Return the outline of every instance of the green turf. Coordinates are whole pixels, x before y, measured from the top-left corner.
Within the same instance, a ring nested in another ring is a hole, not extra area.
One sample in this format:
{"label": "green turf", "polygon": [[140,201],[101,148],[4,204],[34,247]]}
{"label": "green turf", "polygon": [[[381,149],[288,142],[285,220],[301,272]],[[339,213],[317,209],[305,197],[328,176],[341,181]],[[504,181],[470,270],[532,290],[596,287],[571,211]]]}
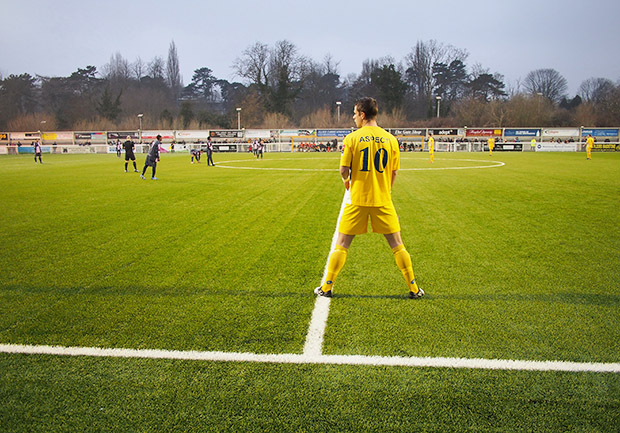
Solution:
{"label": "green turf", "polygon": [[[1,204],[0,343],[276,353],[301,353],[314,303],[311,290],[320,282],[342,197],[337,154],[267,154],[261,162],[246,154],[215,154],[217,167],[189,163],[188,154],[165,154],[158,168],[158,181],[140,180],[137,173],[123,173],[123,161],[112,155],[43,155],[44,165],[34,164],[30,156],[0,157]],[[356,238],[334,290],[323,348],[325,354],[441,356],[597,362],[620,361],[620,154],[596,154],[587,162],[583,153],[497,153],[491,157],[485,154],[438,154],[432,166],[421,153],[405,153],[393,195],[418,281],[429,296],[419,301],[406,300],[406,287],[382,236],[371,234]],[[0,354],[0,387],[6,431],[410,431],[616,431],[620,409],[618,374],[495,372],[463,370],[326,366],[291,366],[229,363],[83,359]],[[443,168],[493,165],[490,161],[506,162],[503,167],[449,170]]]}
{"label": "green turf", "polygon": [[619,375],[605,374],[507,372],[342,366],[304,366],[140,360],[123,360],[14,355],[0,355],[0,396],[5,404],[0,407],[3,431],[47,432],[52,431],[105,431],[118,432],[137,431],[358,432],[381,432],[520,431],[524,432],[575,431],[583,432],[614,431],[620,421],[618,395],[620,388]]}

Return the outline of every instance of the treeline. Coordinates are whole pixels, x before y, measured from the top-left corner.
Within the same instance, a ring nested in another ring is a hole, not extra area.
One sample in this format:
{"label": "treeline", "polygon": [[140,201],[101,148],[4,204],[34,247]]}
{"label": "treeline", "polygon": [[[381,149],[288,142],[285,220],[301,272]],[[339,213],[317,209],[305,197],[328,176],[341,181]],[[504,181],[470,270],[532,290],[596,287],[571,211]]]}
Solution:
{"label": "treeline", "polygon": [[567,80],[555,69],[536,69],[515,84],[507,86],[502,75],[478,64],[467,65],[467,51],[434,40],[420,41],[400,61],[389,57],[363,61],[361,73],[341,77],[338,62],[329,55],[319,62],[304,56],[292,42],[284,40],[271,46],[258,42],[246,48],[232,66],[241,82],[231,82],[215,77],[207,66],[195,70],[189,84],[183,85],[175,42],[170,43],[167,59],[157,57],[147,62],[139,58],[130,63],[118,52],[99,70],[93,66],[80,67],[68,77],[49,77],[25,74],[0,77],[0,131],[138,129],[138,113],[142,114],[143,129],[187,129],[236,128],[239,121],[243,128],[342,127],[351,126],[351,106],[361,96],[375,96],[381,107],[381,124],[386,127],[497,126],[614,126],[620,116],[620,84],[605,78],[591,78],[583,82],[574,98],[567,94]]}

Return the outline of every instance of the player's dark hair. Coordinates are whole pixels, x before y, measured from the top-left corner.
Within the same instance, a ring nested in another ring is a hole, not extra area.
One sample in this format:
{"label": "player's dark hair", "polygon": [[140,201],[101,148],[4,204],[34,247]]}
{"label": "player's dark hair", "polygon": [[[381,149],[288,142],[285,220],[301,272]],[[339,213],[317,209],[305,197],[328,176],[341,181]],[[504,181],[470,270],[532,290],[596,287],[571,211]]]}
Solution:
{"label": "player's dark hair", "polygon": [[377,103],[375,99],[370,97],[365,97],[356,101],[355,106],[360,113],[364,113],[367,120],[376,118],[378,111],[378,107]]}

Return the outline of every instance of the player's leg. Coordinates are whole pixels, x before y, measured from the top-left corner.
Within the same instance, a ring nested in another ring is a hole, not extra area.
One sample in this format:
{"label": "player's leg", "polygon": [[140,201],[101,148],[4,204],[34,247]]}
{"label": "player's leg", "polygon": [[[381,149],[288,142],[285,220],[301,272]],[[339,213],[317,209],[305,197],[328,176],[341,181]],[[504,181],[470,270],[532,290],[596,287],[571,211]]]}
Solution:
{"label": "player's leg", "polygon": [[145,162],[142,172],[140,176],[143,180],[144,179],[144,175],[147,169],[148,165],[148,156],[147,159]]}
{"label": "player's leg", "polygon": [[356,234],[366,233],[368,224],[368,208],[351,205],[347,205],[341,217],[338,229],[338,236],[336,241],[336,245],[328,260],[328,267],[325,280],[322,285],[315,290],[315,294],[322,296],[331,296],[331,292],[333,284],[346,261],[348,250]]}
{"label": "player's leg", "polygon": [[395,261],[403,276],[408,285],[411,298],[417,298],[423,296],[424,292],[418,287],[416,280],[410,255],[403,244],[400,232],[384,235],[393,252]]}
{"label": "player's leg", "polygon": [[316,289],[315,293],[324,296],[331,296],[331,292],[333,284],[344,265],[346,261],[348,250],[355,235],[347,235],[339,232],[337,243],[333,251],[330,255],[328,262],[328,269],[324,283],[320,287]]}
{"label": "player's leg", "polygon": [[406,249],[402,240],[400,224],[393,204],[374,209],[371,213],[371,223],[374,232],[383,234],[393,252],[395,261],[408,285],[410,298],[415,298],[423,296],[424,292],[418,287],[413,270],[413,267],[410,255]]}

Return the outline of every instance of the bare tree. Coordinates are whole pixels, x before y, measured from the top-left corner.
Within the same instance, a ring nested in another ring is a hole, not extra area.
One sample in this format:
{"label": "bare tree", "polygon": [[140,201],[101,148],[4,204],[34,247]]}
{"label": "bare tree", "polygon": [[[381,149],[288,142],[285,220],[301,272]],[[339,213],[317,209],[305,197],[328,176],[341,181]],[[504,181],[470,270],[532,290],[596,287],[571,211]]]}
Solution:
{"label": "bare tree", "polygon": [[605,99],[605,97],[614,91],[615,87],[611,80],[604,78],[589,78],[581,83],[578,94],[584,102],[591,102],[598,103]]}
{"label": "bare tree", "polygon": [[164,79],[164,67],[165,63],[162,57],[157,56],[149,63],[148,68],[148,74],[151,78],[156,79]]}
{"label": "bare tree", "polygon": [[121,56],[120,52],[116,52],[115,54],[111,56],[109,64],[103,66],[103,76],[108,80],[114,82],[123,82],[128,81],[131,77],[131,69],[128,61]]}
{"label": "bare tree", "polygon": [[522,82],[521,78],[517,78],[514,82],[511,82],[507,83],[507,86],[506,91],[509,98],[511,98],[520,94],[521,92],[522,86]]}
{"label": "bare tree", "polygon": [[332,55],[329,53],[324,56],[323,63],[323,65],[325,68],[324,74],[332,74],[339,75],[339,71],[338,70],[340,62],[334,60]]}
{"label": "bare tree", "polygon": [[140,57],[138,57],[131,65],[131,70],[135,79],[139,80],[143,77],[146,70],[146,67],[144,63]]}
{"label": "bare tree", "polygon": [[259,86],[259,88],[267,85],[267,77],[269,61],[269,49],[267,45],[259,42],[256,42],[255,44],[245,49],[242,54],[242,57],[236,59],[233,65],[233,68],[237,75],[248,80],[251,84],[255,84]]}
{"label": "bare tree", "polygon": [[302,88],[304,78],[310,69],[308,60],[299,54],[296,46],[287,40],[277,41],[272,50],[266,45],[258,42],[244,50],[242,57],[235,60],[233,68],[239,76],[246,78],[252,84],[256,85],[268,106],[269,110],[280,113],[289,113],[291,104],[297,97]]}
{"label": "bare tree", "polygon": [[180,68],[178,56],[176,46],[173,40],[170,44],[166,66],[166,80],[168,85],[172,91],[175,98],[178,98],[181,90],[182,85],[182,81],[180,73]]}
{"label": "bare tree", "polygon": [[464,50],[458,49],[451,45],[445,45],[435,40],[430,40],[426,42],[418,41],[410,53],[405,56],[404,63],[405,72],[404,77],[409,87],[409,91],[411,95],[411,109],[415,117],[427,117],[431,115],[434,100],[433,95],[433,90],[436,86],[436,82],[433,74],[433,66],[439,63],[449,64],[457,60],[464,63],[469,54]]}
{"label": "bare tree", "polygon": [[430,40],[426,42],[418,41],[410,53],[405,56],[405,64],[414,92],[419,96],[430,97],[435,86],[433,75],[433,66],[437,63],[449,64],[455,60],[459,60],[464,63],[469,54],[464,50],[458,49],[451,45],[445,45],[435,40]]}
{"label": "bare tree", "polygon": [[523,85],[526,92],[534,95],[539,94],[547,98],[554,103],[557,104],[566,96],[568,86],[567,85],[567,81],[559,72],[554,69],[539,69],[532,71],[525,77]]}

